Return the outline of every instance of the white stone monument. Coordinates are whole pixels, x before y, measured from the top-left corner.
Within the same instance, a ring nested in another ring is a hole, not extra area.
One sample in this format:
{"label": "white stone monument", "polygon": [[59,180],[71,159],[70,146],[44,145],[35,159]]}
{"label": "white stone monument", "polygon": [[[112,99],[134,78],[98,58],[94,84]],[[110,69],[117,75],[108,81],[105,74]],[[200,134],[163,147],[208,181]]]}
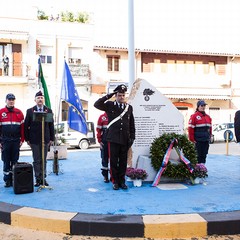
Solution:
{"label": "white stone monument", "polygon": [[[173,105],[171,101],[160,92],[153,86],[145,80],[139,79],[134,82],[129,98],[128,102],[133,106],[133,110],[135,121],[136,134],[136,138],[130,152],[129,157],[128,165],[134,167],[142,168],[146,170],[148,174],[148,178],[144,181],[153,181],[155,177],[157,172],[153,168],[151,164],[151,159],[149,158],[150,152],[150,146],[154,139],[160,137],[164,133],[172,133],[183,134],[184,124],[184,117],[177,108]],[[172,150],[171,159],[176,159],[178,157],[175,151]]]}

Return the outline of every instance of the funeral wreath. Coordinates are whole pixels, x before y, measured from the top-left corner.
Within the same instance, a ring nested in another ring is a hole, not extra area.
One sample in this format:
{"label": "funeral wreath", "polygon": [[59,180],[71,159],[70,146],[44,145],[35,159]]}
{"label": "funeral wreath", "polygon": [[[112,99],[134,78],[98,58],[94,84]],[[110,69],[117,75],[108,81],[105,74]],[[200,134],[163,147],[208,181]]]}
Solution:
{"label": "funeral wreath", "polygon": [[[183,155],[190,161],[192,166],[195,166],[197,162],[197,153],[196,153],[194,144],[190,141],[189,141],[187,136],[184,134],[168,133],[164,133],[163,135],[157,138],[155,138],[151,145],[150,149],[150,153],[151,163],[154,169],[158,172],[162,165],[162,162],[170,144],[173,139],[177,139],[177,146],[180,151],[182,151]],[[173,179],[185,180],[189,179],[192,175],[187,168],[185,164],[180,161],[178,162],[169,161],[163,175]]]}

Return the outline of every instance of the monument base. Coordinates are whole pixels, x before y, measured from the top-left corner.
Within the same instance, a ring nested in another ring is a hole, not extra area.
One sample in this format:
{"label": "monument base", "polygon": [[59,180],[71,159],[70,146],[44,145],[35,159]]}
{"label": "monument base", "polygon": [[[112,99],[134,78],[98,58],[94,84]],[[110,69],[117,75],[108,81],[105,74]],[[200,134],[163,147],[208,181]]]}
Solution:
{"label": "monument base", "polygon": [[[148,174],[148,177],[143,181],[149,182],[153,182],[157,174],[157,171],[152,167],[151,162],[151,158],[147,155],[140,155],[138,159],[136,168],[140,168],[145,170]],[[162,176],[160,180],[160,183],[183,183],[187,180],[180,179],[176,179],[165,176]]]}
{"label": "monument base", "polygon": [[137,166],[135,167],[143,169],[147,172],[148,176],[144,181],[154,181],[155,177],[156,177],[157,171],[153,168],[151,164],[151,160],[149,156],[145,155],[140,155],[138,158],[137,162]]}

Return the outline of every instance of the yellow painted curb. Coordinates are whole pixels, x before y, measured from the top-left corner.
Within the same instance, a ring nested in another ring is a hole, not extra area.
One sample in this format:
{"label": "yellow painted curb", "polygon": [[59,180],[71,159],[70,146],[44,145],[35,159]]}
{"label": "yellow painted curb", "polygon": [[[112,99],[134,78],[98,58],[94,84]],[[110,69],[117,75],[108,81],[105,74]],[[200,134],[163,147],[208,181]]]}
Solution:
{"label": "yellow painted curb", "polygon": [[55,232],[62,233],[70,233],[70,221],[77,213],[62,212],[46,210],[32,208],[24,207],[22,208],[12,212],[11,215],[11,225],[21,227],[33,229],[38,230]]}
{"label": "yellow painted curb", "polygon": [[196,214],[179,214],[175,215],[143,215],[143,222],[145,226],[144,233],[144,237],[149,238],[184,238],[196,236],[200,236],[202,237],[207,235],[207,222],[200,215]]}

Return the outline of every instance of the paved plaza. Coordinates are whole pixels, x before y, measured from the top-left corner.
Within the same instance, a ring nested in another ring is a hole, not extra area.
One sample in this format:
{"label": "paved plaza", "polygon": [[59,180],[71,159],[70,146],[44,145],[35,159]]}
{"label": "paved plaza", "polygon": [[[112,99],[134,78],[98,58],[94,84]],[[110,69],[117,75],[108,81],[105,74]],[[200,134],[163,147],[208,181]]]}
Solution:
{"label": "paved plaza", "polygon": [[[0,201],[4,204],[0,207],[6,212],[6,206],[12,206],[10,224],[18,222],[19,215],[24,215],[25,209],[29,209],[26,214],[33,214],[39,215],[39,211],[48,212],[56,212],[61,220],[62,214],[67,212],[69,221],[73,223],[70,228],[70,233],[83,235],[91,233],[98,234],[95,229],[87,230],[79,229],[79,223],[84,224],[92,222],[103,222],[103,217],[112,218],[111,224],[118,222],[122,227],[122,223],[127,228],[127,223],[133,226],[137,233],[133,236],[139,237],[144,236],[155,237],[147,232],[146,224],[150,221],[149,217],[155,216],[155,221],[159,221],[158,216],[172,216],[180,221],[182,216],[192,216],[198,220],[187,219],[191,222],[202,224],[197,233],[201,234],[205,233],[209,234],[209,228],[206,227],[211,219],[213,213],[218,214],[233,213],[238,225],[240,221],[240,190],[239,186],[240,182],[240,157],[238,151],[239,144],[234,143],[229,143],[228,149],[225,144],[211,144],[206,166],[207,166],[209,175],[204,184],[194,185],[187,183],[170,184],[160,183],[158,187],[151,187],[151,183],[145,182],[142,187],[138,188],[133,186],[132,182],[127,182],[129,189],[125,190],[113,191],[111,183],[104,183],[100,172],[101,164],[100,153],[99,148],[92,148],[86,151],[78,150],[69,150],[67,159],[60,161],[60,174],[56,175],[52,173],[52,161],[48,160],[48,181],[53,190],[43,189],[39,192],[34,191],[33,193],[23,194],[14,194],[13,188],[5,188],[2,179],[0,183]],[[27,151],[21,151],[20,161],[25,162],[32,162],[31,152]],[[107,236],[121,236],[120,232],[116,231],[110,232],[106,231]],[[211,233],[224,234],[224,226],[219,233],[216,233],[217,229],[213,228]],[[131,234],[126,230],[126,236],[131,238]],[[130,220],[124,220],[121,218],[130,216]],[[18,218],[13,218],[13,212],[17,214]],[[230,229],[231,233],[225,234],[234,234],[238,233]],[[153,233],[158,234],[159,230],[154,229]],[[105,219],[105,224],[110,223]],[[225,216],[226,220],[230,218]],[[102,230],[104,234],[104,227]]]}

